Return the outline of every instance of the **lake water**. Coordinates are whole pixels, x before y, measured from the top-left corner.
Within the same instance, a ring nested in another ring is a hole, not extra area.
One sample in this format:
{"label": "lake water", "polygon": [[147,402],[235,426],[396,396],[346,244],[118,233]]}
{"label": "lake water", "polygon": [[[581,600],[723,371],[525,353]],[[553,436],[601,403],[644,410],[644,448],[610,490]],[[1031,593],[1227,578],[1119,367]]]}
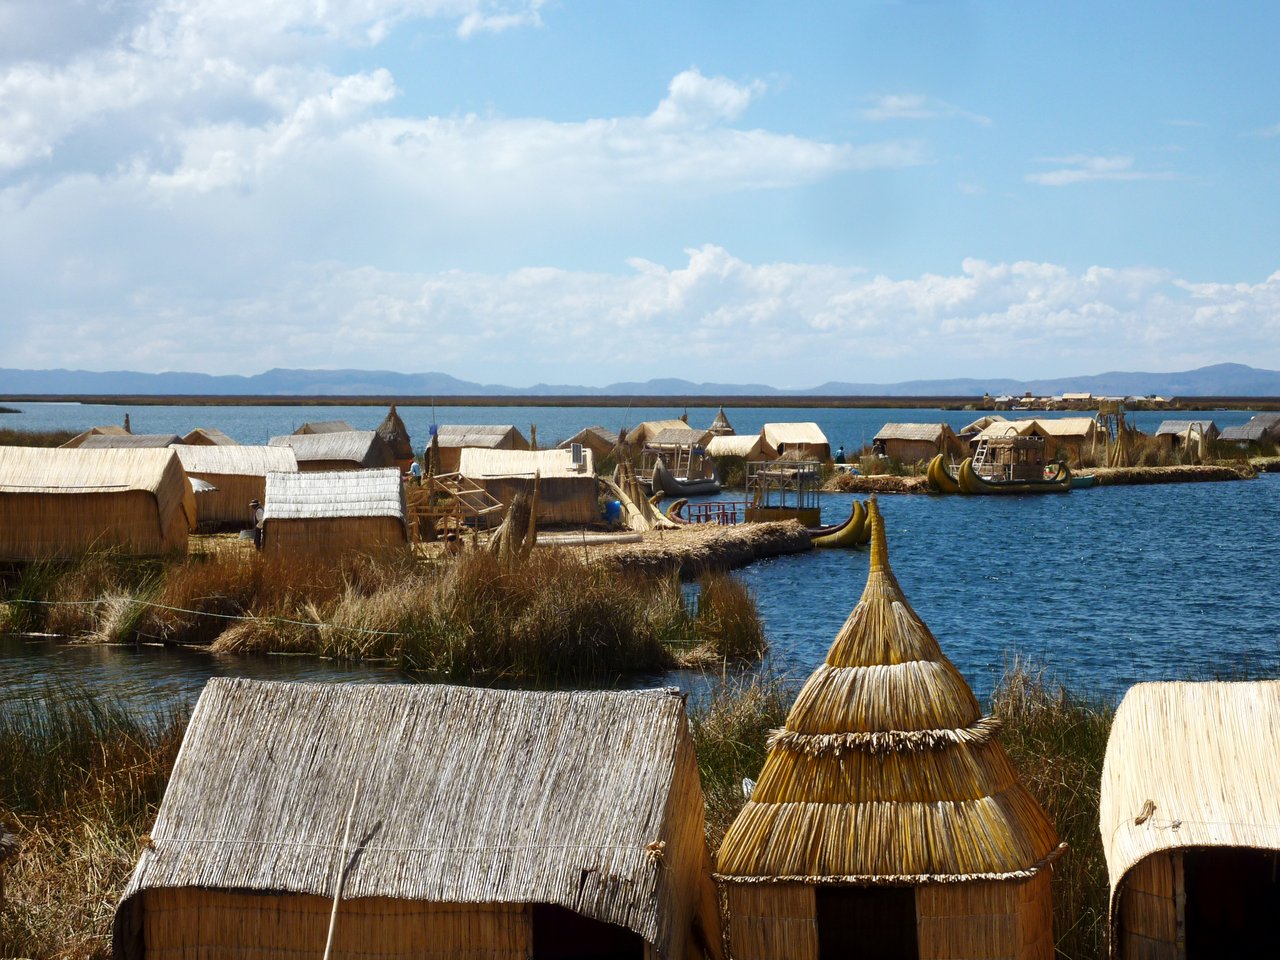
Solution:
{"label": "lake water", "polygon": [[[992,498],[889,496],[879,498],[889,534],[892,565],[909,599],[980,696],[987,694],[1009,657],[1025,655],[1075,686],[1114,699],[1136,680],[1280,674],[1280,593],[1274,586],[1280,563],[1280,474],[1251,481],[1100,488],[1058,496]],[[0,699],[38,695],[49,680],[76,682],[142,704],[193,699],[208,676],[225,674],[314,679],[396,681],[403,675],[385,667],[340,665],[299,657],[218,658],[183,650],[88,647],[4,638],[0,640]],[[800,679],[816,667],[862,590],[868,568],[866,551],[817,551],[758,563],[737,573],[754,590],[772,647],[771,668]],[[262,442],[309,419],[346,419],[356,427],[376,426],[385,411],[366,407],[130,407],[133,431],[183,433],[195,426],[217,426],[243,442]],[[815,420],[834,444],[853,449],[868,441],[885,421],[944,421],[958,427],[978,416],[973,412],[917,410],[729,409],[738,432],[753,432],[768,421]],[[537,423],[544,444],[597,422],[610,428],[680,414],[683,408],[438,408],[440,423]],[[0,417],[0,425],[37,429],[79,429],[123,420],[124,407],[20,404],[22,414]],[[431,408],[401,408],[416,446],[426,434]],[[1220,427],[1246,422],[1247,411],[1176,413],[1177,418],[1212,417]],[[824,522],[848,516],[850,495],[825,495]],[[1138,426],[1151,431],[1165,414],[1135,413]],[[689,408],[690,423],[709,423],[715,408]],[[699,677],[641,678],[696,688]]]}

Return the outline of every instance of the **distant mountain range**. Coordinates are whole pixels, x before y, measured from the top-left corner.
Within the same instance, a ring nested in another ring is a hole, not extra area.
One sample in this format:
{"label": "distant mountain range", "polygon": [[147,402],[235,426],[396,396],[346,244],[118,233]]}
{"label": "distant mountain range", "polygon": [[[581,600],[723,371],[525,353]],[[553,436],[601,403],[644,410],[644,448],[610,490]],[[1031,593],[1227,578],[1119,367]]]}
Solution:
{"label": "distant mountain range", "polygon": [[601,387],[541,384],[523,388],[464,381],[440,372],[408,374],[387,371],[274,369],[251,376],[223,376],[178,372],[158,373],[0,369],[0,398],[31,395],[88,396],[416,396],[420,397],[507,396],[794,396],[965,397],[1010,394],[1056,395],[1065,392],[1086,392],[1107,396],[1280,396],[1280,371],[1261,370],[1240,364],[1224,363],[1176,373],[1115,372],[1063,378],[1030,380],[965,378],[940,380],[918,380],[887,384],[832,381],[806,389],[781,389],[762,384],[697,383],[672,378],[616,383]]}

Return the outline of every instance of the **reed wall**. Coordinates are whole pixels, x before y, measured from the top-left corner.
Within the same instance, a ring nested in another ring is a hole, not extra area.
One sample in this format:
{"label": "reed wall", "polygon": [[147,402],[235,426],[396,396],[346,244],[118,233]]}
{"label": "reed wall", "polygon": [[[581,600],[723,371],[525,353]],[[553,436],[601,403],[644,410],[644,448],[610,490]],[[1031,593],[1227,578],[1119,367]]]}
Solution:
{"label": "reed wall", "polygon": [[[539,494],[537,519],[539,523],[590,524],[600,519],[596,479],[594,474],[571,478],[563,477],[541,478],[538,485]],[[534,479],[523,477],[488,477],[475,481],[492,496],[505,505],[509,505],[519,492],[532,497]]]}
{"label": "reed wall", "polygon": [[734,960],[819,960],[815,894],[813,886],[796,883],[760,883],[756,884],[729,884],[727,888],[731,949]]}
{"label": "reed wall", "polygon": [[[233,957],[237,960],[293,960],[302,956],[323,957],[332,906],[331,898],[287,893],[264,894],[195,888],[149,889],[143,893],[142,949],[134,956],[148,960],[210,960]],[[532,941],[529,913],[524,904],[453,904],[380,898],[347,899],[340,904],[336,923],[333,957],[337,960],[414,957],[423,960],[523,960],[531,954]]]}
{"label": "reed wall", "polygon": [[378,553],[404,548],[407,542],[405,524],[396,517],[350,517],[285,520],[271,518],[265,522],[263,552],[267,558],[332,558],[351,553]]}
{"label": "reed wall", "polygon": [[920,960],[1043,960],[1052,960],[1054,953],[1052,921],[1051,871],[1043,870],[1028,880],[923,885],[916,890],[917,931]]}
{"label": "reed wall", "polygon": [[1112,955],[1132,960],[1178,960],[1178,899],[1184,897],[1182,852],[1178,850],[1154,854],[1142,860],[1129,871],[1120,886],[1112,939]]}
{"label": "reed wall", "polygon": [[245,528],[253,526],[248,504],[254,499],[265,502],[265,475],[237,475],[193,472],[188,475],[205,480],[217,487],[217,490],[199,494],[195,497],[198,522],[204,524],[238,524]]}
{"label": "reed wall", "polygon": [[346,459],[334,459],[330,460],[298,460],[298,472],[349,471],[363,469],[362,465],[354,460]]}
{"label": "reed wall", "polygon": [[144,490],[126,490],[118,492],[59,494],[28,492],[0,493],[0,560],[72,559],[92,550],[117,550],[126,554],[144,556],[186,551],[187,542],[187,518],[182,508],[171,511],[167,525],[163,525],[157,497]]}

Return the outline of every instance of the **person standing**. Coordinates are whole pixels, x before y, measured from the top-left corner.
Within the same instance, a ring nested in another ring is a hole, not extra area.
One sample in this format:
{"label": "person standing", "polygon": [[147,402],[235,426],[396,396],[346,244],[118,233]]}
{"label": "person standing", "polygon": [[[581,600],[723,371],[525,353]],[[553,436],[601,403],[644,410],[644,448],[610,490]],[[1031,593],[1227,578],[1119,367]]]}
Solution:
{"label": "person standing", "polygon": [[250,506],[254,545],[256,549],[261,550],[263,539],[264,508],[260,501],[256,499],[250,500]]}

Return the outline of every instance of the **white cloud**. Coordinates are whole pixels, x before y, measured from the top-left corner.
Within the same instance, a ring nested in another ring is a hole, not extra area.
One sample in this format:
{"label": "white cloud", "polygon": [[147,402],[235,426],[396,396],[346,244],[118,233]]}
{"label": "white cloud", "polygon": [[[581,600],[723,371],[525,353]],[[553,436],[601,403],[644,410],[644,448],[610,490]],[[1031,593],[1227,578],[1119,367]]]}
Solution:
{"label": "white cloud", "polygon": [[669,84],[667,97],[661,102],[651,116],[650,121],[657,127],[674,127],[687,126],[702,127],[737,120],[752,101],[765,91],[765,83],[757,80],[743,86],[723,77],[707,78],[695,67],[676,75]]}
{"label": "white cloud", "polygon": [[[95,310],[38,308],[39,320],[13,343],[10,365],[105,367],[101,344],[111,341],[114,367],[249,372],[273,366],[346,366],[383,369],[439,369],[465,378],[522,385],[540,381],[597,383],[664,375],[669,355],[658,349],[637,355],[622,344],[680,344],[681,363],[696,378],[812,385],[828,379],[888,381],[978,368],[1034,375],[1048,362],[1077,371],[1117,368],[1160,369],[1244,357],[1259,365],[1280,366],[1280,271],[1256,284],[1192,283],[1152,269],[1093,267],[1078,272],[1050,263],[965,261],[956,273],[897,279],[826,264],[746,262],[718,245],[689,249],[684,262],[672,267],[638,258],[620,272],[586,272],[544,267],[501,272],[401,272],[327,264],[299,265],[212,301],[158,282]],[[85,277],[100,293],[111,277]]]}
{"label": "white cloud", "polygon": [[1081,183],[1105,181],[1174,180],[1177,176],[1169,171],[1146,171],[1134,169],[1134,157],[1125,155],[1103,156],[1073,155],[1063,157],[1038,159],[1038,163],[1063,165],[1058,168],[1041,173],[1032,173],[1025,176],[1026,181],[1047,186],[1063,186]]}
{"label": "white cloud", "polygon": [[964,119],[984,126],[991,126],[992,120],[988,117],[968,111],[945,101],[916,94],[891,94],[872,99],[872,106],[862,112],[864,119],[875,121],[896,120],[926,120],[952,118]]}

